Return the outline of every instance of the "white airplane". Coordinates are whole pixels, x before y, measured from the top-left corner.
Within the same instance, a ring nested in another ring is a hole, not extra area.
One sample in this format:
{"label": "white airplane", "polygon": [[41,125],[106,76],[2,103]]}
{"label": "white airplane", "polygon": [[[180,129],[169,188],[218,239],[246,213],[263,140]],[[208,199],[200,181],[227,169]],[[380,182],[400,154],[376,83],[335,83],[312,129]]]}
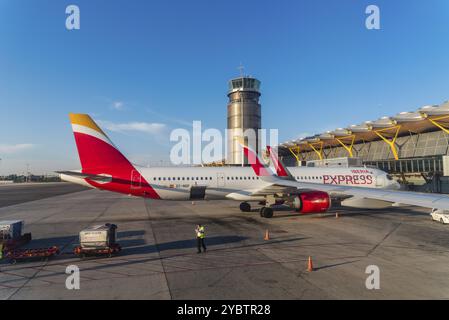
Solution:
{"label": "white airplane", "polygon": [[87,114],[69,114],[80,159],[82,169],[74,171],[58,171],[62,180],[94,188],[147,198],[168,200],[227,199],[241,201],[240,208],[244,212],[252,210],[249,202],[256,201],[264,204],[260,211],[262,217],[271,218],[273,214],[272,206],[277,203],[287,203],[303,214],[327,211],[331,205],[331,199],[344,199],[342,204],[353,207],[376,208],[400,204],[406,204],[444,210],[449,209],[449,198],[443,195],[431,194],[423,194],[399,191],[399,184],[383,171],[369,168],[334,168],[284,167],[277,159],[274,152],[270,152],[276,170],[276,174],[262,162],[252,150],[243,146],[245,155],[250,159],[251,167],[210,167],[148,168],[131,164],[115,146],[107,136]]}

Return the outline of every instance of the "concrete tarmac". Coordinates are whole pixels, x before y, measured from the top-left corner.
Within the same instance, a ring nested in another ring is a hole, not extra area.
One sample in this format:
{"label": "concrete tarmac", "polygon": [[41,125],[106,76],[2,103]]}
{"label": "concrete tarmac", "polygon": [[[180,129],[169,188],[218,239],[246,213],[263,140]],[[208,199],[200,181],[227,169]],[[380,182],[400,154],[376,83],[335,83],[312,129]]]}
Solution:
{"label": "concrete tarmac", "polygon": [[24,202],[37,200],[58,195],[70,193],[88,189],[88,188],[78,185],[61,182],[56,183],[20,183],[16,184],[0,185],[0,207],[10,206],[16,204],[22,203]]}
{"label": "concrete tarmac", "polygon": [[[429,213],[422,209],[400,208],[377,210],[333,209],[327,214],[301,216],[284,207],[277,211],[272,219],[261,218],[256,209],[249,213],[240,213],[237,201],[212,201],[186,202],[152,201],[94,190],[66,194],[0,208],[0,219],[25,219],[25,232],[33,232],[33,241],[27,247],[61,246],[62,254],[49,260],[26,261],[12,265],[3,259],[0,264],[0,299],[449,299],[449,227],[430,220]],[[118,227],[118,239],[123,248],[122,253],[111,258],[90,258],[83,260],[72,254],[73,247],[78,243],[78,232],[89,225],[106,222],[116,223]],[[208,253],[197,254],[194,229],[197,222],[206,225]],[[68,290],[64,284],[67,278],[66,269],[70,264],[80,268],[80,290]],[[368,290],[365,285],[368,276],[365,272],[369,265],[378,266],[380,271],[380,290]],[[316,271],[307,272],[307,260],[311,255]],[[270,232],[271,240],[263,240],[266,229]],[[340,218],[334,218],[337,210]]]}

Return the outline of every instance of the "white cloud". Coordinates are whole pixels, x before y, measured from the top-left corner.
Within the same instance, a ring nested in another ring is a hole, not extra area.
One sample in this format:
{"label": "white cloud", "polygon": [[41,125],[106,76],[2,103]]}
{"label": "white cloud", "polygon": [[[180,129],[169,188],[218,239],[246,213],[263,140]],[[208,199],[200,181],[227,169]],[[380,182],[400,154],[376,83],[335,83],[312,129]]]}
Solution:
{"label": "white cloud", "polygon": [[122,123],[114,123],[109,121],[105,121],[97,120],[98,124],[106,129],[110,131],[117,132],[140,132],[152,134],[157,134],[162,132],[166,127],[166,125],[161,123],[134,122]]}
{"label": "white cloud", "polygon": [[111,106],[112,106],[113,109],[118,110],[123,110],[125,105],[123,101],[114,101]]}
{"label": "white cloud", "polygon": [[16,153],[33,148],[36,145],[30,144],[13,144],[15,145],[0,144],[0,155],[3,154],[12,154]]}

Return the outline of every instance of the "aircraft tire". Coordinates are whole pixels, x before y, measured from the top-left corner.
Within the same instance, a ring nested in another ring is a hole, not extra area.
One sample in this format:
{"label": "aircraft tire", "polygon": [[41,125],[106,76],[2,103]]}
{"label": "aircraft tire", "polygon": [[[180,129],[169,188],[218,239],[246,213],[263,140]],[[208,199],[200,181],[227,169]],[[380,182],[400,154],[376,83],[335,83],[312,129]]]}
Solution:
{"label": "aircraft tire", "polygon": [[242,202],[240,205],[240,210],[243,212],[250,212],[251,210],[251,205],[247,202]]}
{"label": "aircraft tire", "polygon": [[267,218],[272,218],[273,216],[273,209],[269,207],[262,207],[260,211],[261,218],[262,217]]}

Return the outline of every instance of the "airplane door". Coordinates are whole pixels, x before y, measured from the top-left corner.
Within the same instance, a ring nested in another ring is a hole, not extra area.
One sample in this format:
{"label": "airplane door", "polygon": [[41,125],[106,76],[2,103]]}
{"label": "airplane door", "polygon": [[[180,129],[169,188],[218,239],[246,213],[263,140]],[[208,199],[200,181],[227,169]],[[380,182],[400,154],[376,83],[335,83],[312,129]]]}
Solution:
{"label": "airplane door", "polygon": [[131,189],[136,190],[141,188],[141,177],[140,173],[136,170],[132,170],[131,175]]}
{"label": "airplane door", "polygon": [[217,187],[224,187],[225,185],[225,177],[224,173],[217,173]]}
{"label": "airplane door", "polygon": [[372,177],[376,180],[375,185],[378,187],[383,187],[385,184],[385,178],[381,175],[376,175],[378,176],[374,176]]}

